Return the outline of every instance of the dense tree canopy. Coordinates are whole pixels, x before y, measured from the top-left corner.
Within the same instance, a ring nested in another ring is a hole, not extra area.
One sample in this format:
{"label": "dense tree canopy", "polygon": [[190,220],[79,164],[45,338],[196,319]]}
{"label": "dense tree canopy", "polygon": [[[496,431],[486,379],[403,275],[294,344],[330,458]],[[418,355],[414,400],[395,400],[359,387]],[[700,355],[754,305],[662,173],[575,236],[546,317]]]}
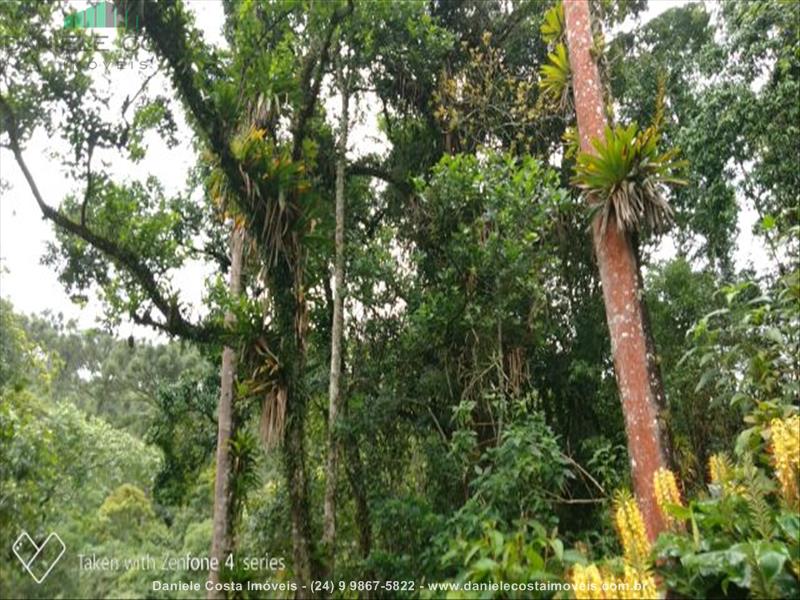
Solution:
{"label": "dense tree canopy", "polygon": [[[591,1],[592,59],[599,70],[607,135],[581,151],[575,78],[561,2],[518,0],[407,1],[220,0],[222,41],[212,45],[198,6],[179,1],[116,0],[113,7],[134,17],[109,48],[97,49],[97,29],[61,27],[75,7],[62,3],[0,3],[0,177],[21,176],[2,201],[34,203],[55,232],[43,259],[76,304],[99,303],[98,329],[81,330],[57,314],[25,315],[25,308],[0,299],[0,538],[0,597],[591,597],[586,585],[632,585],[618,597],[793,597],[800,589],[800,223],[797,158],[800,153],[800,3],[775,0],[681,4],[653,15],[646,1]],[[631,475],[639,442],[628,428],[614,330],[601,282],[604,222],[629,243],[636,270],[653,385],[664,390],[659,426],[673,451],[650,482],[664,530],[646,537]],[[39,543],[56,530],[68,551],[41,586],[31,579],[9,547],[23,529]],[[63,197],[48,197],[29,161],[42,131],[51,143],[52,161],[70,177]],[[142,167],[147,156],[182,149],[195,161],[178,193]],[[180,275],[200,263],[207,273],[201,303],[191,302]],[[161,568],[162,557],[218,557],[221,564]],[[765,264],[743,264],[742,238],[766,249]],[[79,555],[119,559],[117,569],[87,569]],[[154,333],[122,340],[115,335],[129,321]],[[147,554],[160,563],[150,570],[134,560]]]}

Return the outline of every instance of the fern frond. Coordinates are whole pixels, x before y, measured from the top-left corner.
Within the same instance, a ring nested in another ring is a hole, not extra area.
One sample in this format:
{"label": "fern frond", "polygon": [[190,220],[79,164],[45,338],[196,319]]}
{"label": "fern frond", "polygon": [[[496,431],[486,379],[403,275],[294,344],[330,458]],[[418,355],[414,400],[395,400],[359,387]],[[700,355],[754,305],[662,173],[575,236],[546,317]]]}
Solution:
{"label": "fern frond", "polygon": [[753,464],[752,456],[748,453],[743,459],[742,471],[744,491],[743,495],[746,501],[750,518],[750,524],[752,528],[761,538],[770,539],[775,532],[775,524],[773,518],[773,511],[767,500],[767,496],[772,490],[773,486],[769,479]]}

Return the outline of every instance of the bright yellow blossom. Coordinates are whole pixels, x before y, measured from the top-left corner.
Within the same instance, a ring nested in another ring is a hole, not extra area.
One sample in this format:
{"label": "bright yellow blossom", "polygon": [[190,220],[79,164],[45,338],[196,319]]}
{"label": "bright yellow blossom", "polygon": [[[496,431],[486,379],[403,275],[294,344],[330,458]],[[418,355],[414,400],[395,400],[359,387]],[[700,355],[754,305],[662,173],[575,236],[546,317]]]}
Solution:
{"label": "bright yellow blossom", "polygon": [[708,466],[710,479],[712,484],[722,487],[731,478],[731,469],[728,458],[723,454],[715,454],[710,457]]}
{"label": "bright yellow blossom", "polygon": [[666,523],[670,526],[674,525],[678,522],[672,515],[667,512],[666,508],[669,504],[682,506],[682,502],[675,476],[669,469],[661,468],[654,473],[653,479],[654,487],[654,492],[658,507]]}
{"label": "bright yellow blossom", "polygon": [[772,444],[771,446],[776,475],[780,483],[782,495],[789,506],[796,509],[800,508],[800,416],[796,415],[785,419],[773,419],[771,423]]}
{"label": "bright yellow blossom", "polygon": [[742,495],[745,491],[744,486],[736,483],[733,468],[729,459],[725,454],[720,453],[711,456],[709,459],[708,468],[711,483],[719,488],[724,495]]}
{"label": "bright yellow blossom", "polygon": [[624,585],[619,588],[619,598],[625,598],[633,600],[646,600],[659,597],[654,577],[648,570],[638,570],[627,564],[624,566],[624,577],[621,581]]}
{"label": "bright yellow blossom", "polygon": [[602,569],[593,564],[586,566],[576,565],[573,569],[571,579],[572,587],[576,600],[592,600],[596,599],[607,600],[623,599],[628,600],[647,600],[659,597],[654,577],[648,570],[641,570],[625,563],[623,576],[619,577],[609,570],[604,568]]}
{"label": "bright yellow blossom", "polygon": [[625,560],[631,565],[637,567],[642,567],[647,564],[650,552],[650,544],[648,540],[642,515],[634,498],[628,492],[618,493],[615,502],[615,523],[624,551]]}
{"label": "bright yellow blossom", "polygon": [[573,569],[572,574],[571,581],[575,598],[579,600],[587,600],[604,599],[603,590],[603,579],[596,565],[591,564],[586,567],[576,564]]}

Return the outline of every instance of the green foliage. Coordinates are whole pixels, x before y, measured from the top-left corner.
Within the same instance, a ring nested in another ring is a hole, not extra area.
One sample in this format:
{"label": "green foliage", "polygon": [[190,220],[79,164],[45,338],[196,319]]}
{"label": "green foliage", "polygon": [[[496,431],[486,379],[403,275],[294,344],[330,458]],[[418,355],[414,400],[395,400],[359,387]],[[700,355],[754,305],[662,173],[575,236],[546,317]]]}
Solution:
{"label": "green foliage", "polygon": [[703,317],[692,330],[693,347],[680,361],[689,365],[698,360],[705,369],[696,386],[695,393],[714,383],[713,394],[719,402],[727,399],[731,406],[747,412],[744,421],[749,426],[737,438],[735,464],[722,456],[712,458],[710,485],[684,507],[672,507],[674,516],[688,523],[685,531],[661,535],[656,548],[660,569],[668,587],[688,596],[715,595],[728,597],[742,594],[755,598],[792,597],[800,591],[800,571],[796,558],[800,550],[798,535],[799,516],[794,508],[785,504],[770,471],[778,453],[773,447],[768,454],[771,424],[774,418],[782,418],[797,413],[797,379],[795,372],[798,314],[797,270],[775,283],[772,289],[762,294],[751,281],[724,287],[719,291],[725,301],[723,307]]}
{"label": "green foliage", "polygon": [[756,449],[763,444],[760,433],[772,418],[785,416],[800,394],[797,359],[800,342],[798,319],[800,312],[800,273],[796,270],[779,279],[772,287],[764,289],[750,280],[724,286],[719,292],[724,301],[722,307],[704,316],[691,331],[692,346],[682,359],[681,364],[698,364],[703,370],[695,389],[698,393],[708,387],[720,402],[724,401],[748,414],[745,422],[750,426],[738,436],[737,449]]}
{"label": "green foliage", "polygon": [[0,299],[0,356],[0,392],[19,390],[30,385],[47,387],[49,377],[51,373],[47,367],[47,360],[51,357],[39,352],[35,344],[31,342],[26,334],[23,324],[14,313],[11,303],[4,299]]}
{"label": "green foliage", "polygon": [[510,425],[503,432],[498,446],[487,448],[474,468],[474,475],[469,478],[472,497],[455,517],[455,522],[459,523],[473,515],[489,516],[508,525],[519,520],[523,521],[534,518],[550,528],[558,523],[552,507],[560,500],[568,479],[574,476],[568,468],[568,463],[559,448],[558,439],[546,425],[541,414],[525,414],[524,403],[519,409],[523,414],[510,414]]}
{"label": "green foliage", "polygon": [[[451,549],[442,559],[443,564],[460,570],[454,581],[460,584],[478,584],[472,589],[481,590],[481,585],[492,584],[509,587],[500,594],[481,594],[490,597],[501,596],[507,598],[552,598],[554,593],[546,588],[548,584],[562,582],[562,575],[568,565],[582,559],[576,552],[564,549],[564,543],[556,536],[556,529],[549,533],[539,522],[523,523],[516,532],[505,533],[489,521],[483,524],[483,534],[476,539],[468,541],[459,538],[454,541]],[[459,597],[458,594],[451,593],[444,597]]]}
{"label": "green foliage", "polygon": [[709,491],[690,501],[687,507],[675,507],[672,511],[675,516],[690,523],[687,532],[662,534],[655,547],[658,569],[668,587],[683,595],[692,596],[738,597],[742,595],[759,598],[794,597],[800,590],[800,574],[797,561],[800,544],[798,536],[800,516],[781,507],[775,496],[776,486],[761,468],[754,467],[749,451],[738,463],[736,474],[723,489],[719,481],[709,486]]}
{"label": "green foliage", "polygon": [[687,490],[694,490],[705,485],[706,466],[710,455],[728,449],[728,441],[736,436],[740,430],[744,413],[741,407],[731,405],[719,396],[713,385],[697,386],[709,366],[693,353],[692,357],[683,358],[691,341],[694,328],[710,311],[722,307],[725,298],[717,292],[718,285],[713,273],[708,270],[696,270],[688,260],[679,258],[654,266],[648,273],[646,281],[647,303],[654,336],[658,341],[658,358],[664,379],[666,396],[670,409],[670,428],[673,440],[674,458],[678,473]]}
{"label": "green foliage", "polygon": [[100,416],[111,424],[140,436],[145,434],[160,409],[157,401],[162,387],[183,379],[199,378],[210,368],[196,349],[179,343],[157,344],[131,336],[126,340],[121,340],[109,333],[97,329],[79,331],[75,322],[65,322],[61,315],[46,314],[41,316],[20,317],[20,323],[36,350],[30,356],[31,364],[47,364],[52,374],[52,388],[60,399],[68,400],[85,412]]}
{"label": "green foliage", "polygon": [[534,150],[547,135],[546,124],[543,120],[544,114],[536,103],[536,84],[528,70],[516,69],[510,64],[503,45],[493,43],[491,33],[485,32],[478,47],[469,47],[467,42],[462,42],[470,59],[459,70],[441,79],[434,98],[438,107],[435,114],[450,138],[451,148],[458,148],[463,152],[471,152],[483,145],[499,150],[508,149],[512,152],[520,154]]}
{"label": "green foliage", "polygon": [[162,387],[158,392],[155,399],[157,417],[147,432],[145,439],[159,448],[164,456],[160,471],[155,476],[154,497],[164,505],[181,505],[191,490],[191,485],[212,457],[216,444],[217,431],[215,419],[216,406],[219,393],[219,377],[216,370],[207,369],[202,378],[192,377],[187,373],[171,385]]}
{"label": "green foliage", "polygon": [[[14,540],[22,528],[38,542],[55,530],[73,554],[77,549],[86,556],[113,557],[122,562],[149,554],[156,557],[179,552],[186,525],[207,513],[207,499],[196,513],[190,508],[172,507],[171,529],[160,519],[152,502],[155,475],[163,467],[160,452],[137,436],[75,406],[81,392],[114,394],[122,402],[128,396],[142,396],[146,376],[156,379],[174,367],[188,366],[177,354],[142,348],[149,362],[149,370],[120,371],[113,357],[119,345],[129,357],[129,345],[95,331],[80,333],[73,327],[54,326],[49,320],[20,317],[5,300],[2,304],[0,335],[6,352],[1,365],[8,384],[0,390],[0,524],[0,536]],[[0,589],[25,597],[103,597],[140,596],[153,577],[147,570],[131,569],[81,572],[75,554],[67,555],[40,586],[28,576],[10,551],[0,555]],[[114,412],[117,420],[127,422],[128,413],[139,419],[135,402]],[[93,387],[105,372],[115,385]],[[102,412],[99,405],[84,398],[86,410]],[[192,575],[178,571],[164,577],[186,578]]]}
{"label": "green foliage", "polygon": [[155,522],[155,514],[149,500],[141,489],[126,483],[113,490],[109,496],[104,500],[98,511],[99,519],[98,527],[106,531],[110,535],[117,539],[126,539],[129,535],[141,539],[152,532],[147,531],[146,526]]}
{"label": "green foliage", "polygon": [[[788,100],[798,96],[798,3],[791,2],[731,3],[727,4],[717,20],[703,4],[694,3],[668,10],[638,29],[615,37],[609,48],[612,95],[620,105],[622,121],[643,123],[651,121],[659,76],[665,76],[667,102],[663,131],[666,140],[680,147],[688,163],[684,176],[692,184],[675,190],[670,201],[676,215],[678,241],[688,254],[705,257],[729,277],[733,275],[732,256],[740,204],[744,199],[754,207],[760,220],[769,215],[776,220],[776,229],[755,231],[770,246],[797,222],[796,202],[790,190],[797,189],[797,171],[785,171],[786,158],[798,153],[796,130],[798,103]],[[771,259],[791,268],[791,261],[777,253]],[[710,84],[697,86],[699,80]]]}
{"label": "green foliage", "polygon": [[540,79],[539,84],[543,97],[555,105],[558,111],[564,112],[570,109],[572,105],[571,94],[571,71],[565,43],[559,41],[552,52],[548,54],[548,63],[543,65],[540,70]]}
{"label": "green foliage", "polygon": [[564,41],[565,35],[565,26],[563,8],[563,3],[559,1],[545,12],[542,23],[540,27],[540,31],[543,41],[548,44],[556,44]]}
{"label": "green foliage", "polygon": [[[444,568],[457,574],[454,581],[461,583],[508,583],[517,586],[507,597],[552,597],[552,592],[528,584],[558,582],[566,564],[579,559],[575,552],[565,551],[563,542],[558,538],[556,525],[558,521],[554,507],[561,500],[567,481],[573,475],[559,447],[557,438],[545,424],[540,413],[527,414],[525,403],[520,403],[515,412],[509,415],[511,424],[504,432],[499,445],[485,450],[474,468],[474,474],[470,479],[471,497],[448,522],[435,541],[435,547],[445,551],[441,561]],[[453,437],[455,443],[459,436],[457,431]]]}
{"label": "green foliage", "polygon": [[601,214],[601,231],[605,233],[609,219],[613,215],[619,229],[632,232],[646,228],[663,231],[672,220],[672,210],[664,195],[663,186],[667,184],[682,185],[687,182],[676,177],[674,173],[685,165],[685,161],[676,161],[677,149],[659,152],[657,145],[660,137],[656,127],[652,126],[641,132],[633,122],[629,127],[606,127],[603,140],[593,140],[592,144],[597,154],[582,152],[578,155],[573,183],[580,188],[592,203],[593,211]]}
{"label": "green foliage", "polygon": [[[120,248],[136,256],[158,276],[165,276],[172,270],[181,267],[189,255],[188,251],[203,222],[202,210],[187,198],[179,196],[167,198],[159,181],[150,176],[144,183],[134,181],[127,185],[116,185],[97,175],[93,184],[92,201],[74,196],[66,197],[62,210],[76,220],[90,223],[95,233],[111,240],[118,240]],[[110,308],[109,321],[117,324],[121,317],[137,313],[147,297],[141,282],[134,274],[124,270],[118,273],[108,261],[102,249],[95,247],[74,235],[58,231],[59,244],[50,244],[44,262],[57,268],[60,279],[73,299],[86,302],[88,289],[95,284],[102,286],[104,298]]]}

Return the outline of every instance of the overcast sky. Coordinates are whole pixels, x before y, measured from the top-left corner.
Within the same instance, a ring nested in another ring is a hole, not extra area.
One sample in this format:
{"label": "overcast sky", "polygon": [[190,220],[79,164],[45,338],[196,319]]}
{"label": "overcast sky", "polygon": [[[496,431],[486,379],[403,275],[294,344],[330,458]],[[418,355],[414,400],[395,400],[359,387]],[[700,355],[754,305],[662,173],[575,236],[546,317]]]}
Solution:
{"label": "overcast sky", "polygon": [[[54,241],[52,224],[44,221],[23,177],[10,152],[0,149],[0,179],[10,186],[0,194],[0,296],[10,300],[19,312],[38,313],[48,310],[76,319],[81,327],[94,327],[101,312],[99,303],[92,301],[83,309],[70,301],[54,272],[40,263],[48,241]],[[156,137],[149,138],[150,148],[144,161],[137,165],[109,156],[114,174],[118,179],[132,178],[143,179],[148,173],[160,179],[169,193],[184,190],[188,171],[194,161],[188,129],[176,104],[175,107],[181,144],[170,150]],[[27,143],[24,155],[46,201],[56,207],[65,195],[72,192],[82,193],[48,156],[53,144],[42,131]],[[221,25],[223,18],[221,3],[215,0],[192,0],[187,3],[196,15],[198,24],[210,43],[222,44]],[[745,211],[740,224],[740,237],[736,263],[742,267],[753,261],[758,266],[766,263],[763,247],[750,233],[753,217],[752,211]],[[119,106],[126,95],[134,93],[141,81],[142,75],[137,69],[114,70],[102,83],[114,90],[115,105]],[[200,301],[206,269],[196,265],[177,276],[176,283],[181,291],[181,297],[196,303]],[[368,113],[366,121],[352,130],[350,146],[373,150],[380,146],[374,139],[376,131]],[[650,0],[650,6],[642,18],[643,23],[673,6],[685,4],[686,0]],[[118,329],[121,335],[144,335],[143,330],[127,322]],[[76,0],[70,5],[81,11],[89,3]],[[668,257],[670,245],[667,241],[658,256]],[[154,81],[155,86],[168,86],[166,80]],[[97,78],[106,78],[101,67],[97,72]],[[624,25],[625,30],[636,24],[631,22]],[[336,103],[330,101],[331,110]]]}

